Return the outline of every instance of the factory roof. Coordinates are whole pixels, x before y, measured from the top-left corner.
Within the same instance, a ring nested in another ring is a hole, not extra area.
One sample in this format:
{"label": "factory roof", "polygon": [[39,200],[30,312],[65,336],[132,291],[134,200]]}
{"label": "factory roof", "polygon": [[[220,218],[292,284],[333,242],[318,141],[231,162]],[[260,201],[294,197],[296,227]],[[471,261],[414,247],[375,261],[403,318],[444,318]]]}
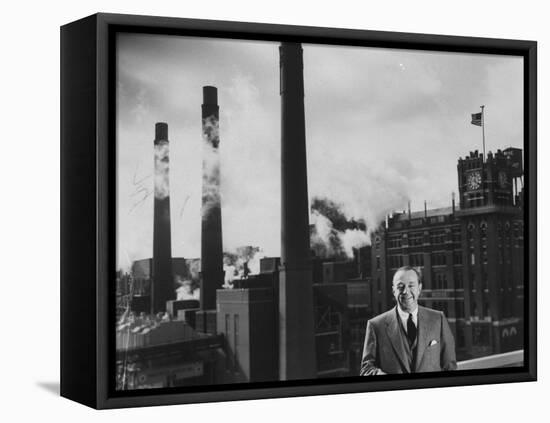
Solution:
{"label": "factory roof", "polygon": [[[428,217],[445,216],[453,214],[453,207],[444,207],[442,208],[438,208],[419,211],[411,212],[410,220],[423,218],[427,216]],[[409,216],[407,212],[402,212],[404,213],[394,214],[393,219],[397,221],[405,221],[409,219]],[[459,207],[455,207],[455,211],[459,210]]]}

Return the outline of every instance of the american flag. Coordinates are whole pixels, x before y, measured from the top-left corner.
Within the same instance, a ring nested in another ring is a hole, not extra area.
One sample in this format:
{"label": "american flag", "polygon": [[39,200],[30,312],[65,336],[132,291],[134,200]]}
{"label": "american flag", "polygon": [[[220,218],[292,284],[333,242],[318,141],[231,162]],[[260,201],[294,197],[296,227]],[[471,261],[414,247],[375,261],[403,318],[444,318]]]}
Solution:
{"label": "american flag", "polygon": [[471,114],[472,120],[471,119],[471,124],[478,126],[482,126],[482,113],[481,112],[477,113]]}

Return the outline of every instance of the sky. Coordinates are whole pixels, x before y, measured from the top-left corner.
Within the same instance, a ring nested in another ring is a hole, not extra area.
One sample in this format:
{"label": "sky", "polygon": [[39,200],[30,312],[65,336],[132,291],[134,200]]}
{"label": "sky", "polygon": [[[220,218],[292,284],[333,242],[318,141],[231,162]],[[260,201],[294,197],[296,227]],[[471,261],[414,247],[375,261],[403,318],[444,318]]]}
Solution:
{"label": "sky", "polygon": [[[325,197],[339,204],[348,218],[363,219],[372,230],[389,212],[406,209],[409,200],[412,210],[421,210],[425,200],[429,208],[450,206],[452,191],[457,192],[457,159],[476,149],[482,151],[482,128],[470,124],[470,115],[485,105],[485,130],[487,151],[511,146],[523,148],[523,62],[522,57],[303,44],[308,187],[310,197]],[[218,87],[223,242],[225,252],[246,245],[258,246],[267,257],[280,255],[280,112],[278,43],[141,34],[118,34],[117,47],[117,268],[128,268],[133,260],[151,257],[153,236],[154,124],[160,121],[168,123],[170,164],[169,175],[173,257],[200,257],[202,158],[201,107],[203,85]]]}

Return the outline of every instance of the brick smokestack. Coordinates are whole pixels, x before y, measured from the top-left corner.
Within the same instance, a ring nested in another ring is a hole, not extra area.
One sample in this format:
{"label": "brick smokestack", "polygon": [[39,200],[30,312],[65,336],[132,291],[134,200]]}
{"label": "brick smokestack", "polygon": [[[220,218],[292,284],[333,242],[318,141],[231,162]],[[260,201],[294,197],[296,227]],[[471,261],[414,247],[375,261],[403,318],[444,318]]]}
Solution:
{"label": "brick smokestack", "polygon": [[281,380],[316,378],[312,272],[312,267],[310,258],[309,225],[305,131],[303,68],[303,59],[301,43],[285,43],[280,46],[281,143],[281,204],[282,208],[281,221],[281,257],[279,299],[279,368]]}
{"label": "brick smokestack", "polygon": [[217,87],[205,86],[203,90],[202,119],[203,151],[203,181],[202,204],[202,231],[201,254],[201,309],[207,310],[216,309],[216,290],[221,288],[224,282],[221,211],[220,179],[219,140],[219,108],[217,98]]}
{"label": "brick smokestack", "polygon": [[171,242],[170,206],[169,187],[169,155],[168,124],[160,122],[155,124],[154,157],[154,170],[155,174],[154,183],[154,219],[153,242],[152,277],[151,296],[151,311],[155,313],[166,311],[166,301],[176,298],[172,269]]}

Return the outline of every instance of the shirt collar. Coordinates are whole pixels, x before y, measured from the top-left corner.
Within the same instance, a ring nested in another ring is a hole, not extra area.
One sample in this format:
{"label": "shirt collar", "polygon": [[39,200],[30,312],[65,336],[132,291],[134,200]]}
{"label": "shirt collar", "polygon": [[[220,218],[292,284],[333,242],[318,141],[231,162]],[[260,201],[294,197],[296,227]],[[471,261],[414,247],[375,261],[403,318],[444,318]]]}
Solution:
{"label": "shirt collar", "polygon": [[[396,305],[398,313],[399,316],[405,328],[407,327],[407,323],[408,317],[409,319],[409,313],[402,310],[399,305]],[[411,313],[410,314],[412,314],[413,321],[416,326],[418,326],[418,312],[419,308],[417,305],[417,308]]]}

